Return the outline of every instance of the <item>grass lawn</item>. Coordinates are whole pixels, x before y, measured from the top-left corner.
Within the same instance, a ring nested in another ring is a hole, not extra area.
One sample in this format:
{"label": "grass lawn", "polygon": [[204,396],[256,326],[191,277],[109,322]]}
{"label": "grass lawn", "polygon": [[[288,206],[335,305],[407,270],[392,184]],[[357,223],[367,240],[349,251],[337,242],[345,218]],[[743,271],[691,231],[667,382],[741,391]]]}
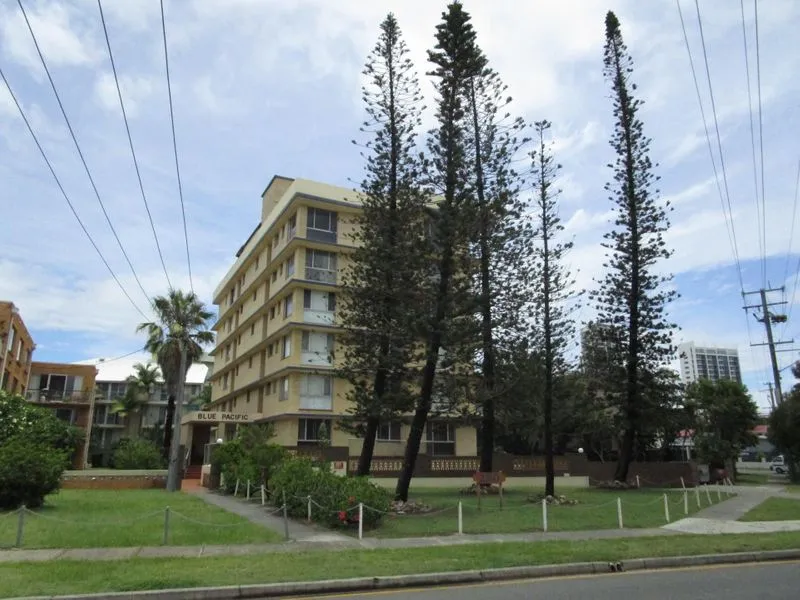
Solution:
{"label": "grass lawn", "polygon": [[421,573],[588,561],[624,560],[634,558],[800,548],[800,531],[759,535],[688,535],[606,540],[568,541],[551,541],[535,543],[493,543],[443,547],[383,550],[350,550],[330,552],[321,551],[240,556],[167,559],[135,559],[103,562],[58,560],[41,563],[0,564],[0,597],[16,597],[26,595],[59,595],[224,585],[234,585]]}
{"label": "grass lawn", "polygon": [[736,485],[767,485],[769,481],[769,473],[754,473],[738,473],[736,481]]}
{"label": "grass lawn", "polygon": [[[500,509],[498,496],[483,497],[481,511],[477,506],[476,496],[460,496],[456,489],[440,489],[418,488],[409,495],[411,500],[424,502],[434,508],[434,512],[426,514],[387,517],[379,528],[364,534],[377,537],[409,537],[433,535],[447,535],[457,533],[457,504],[460,498],[463,508],[463,533],[516,533],[543,530],[542,504],[528,502],[529,490],[513,489],[504,493],[504,509]],[[618,528],[616,497],[622,498],[623,522],[626,528],[660,527],[666,523],[662,491],[644,490],[611,491],[588,489],[563,490],[567,498],[579,500],[578,505],[548,506],[548,531],[593,530]],[[667,492],[671,521],[684,517],[683,493],[677,491]],[[689,490],[689,515],[698,511],[694,490]],[[701,507],[709,506],[706,494],[701,490]],[[711,492],[712,503],[718,503],[716,491]],[[723,501],[728,497],[722,494]]]}
{"label": "grass lawn", "polygon": [[800,499],[780,498],[775,497],[767,499],[756,507],[745,514],[739,521],[771,521],[800,520]]}
{"label": "grass lawn", "polygon": [[[89,490],[63,490],[56,494],[49,496],[44,507],[25,515],[23,548],[73,548],[92,547],[155,546],[163,543],[165,506],[170,505],[170,545],[226,544],[281,541],[280,535],[184,493],[171,494],[161,490],[131,490],[111,491]],[[18,522],[16,513],[0,513],[0,547],[14,545]]]}

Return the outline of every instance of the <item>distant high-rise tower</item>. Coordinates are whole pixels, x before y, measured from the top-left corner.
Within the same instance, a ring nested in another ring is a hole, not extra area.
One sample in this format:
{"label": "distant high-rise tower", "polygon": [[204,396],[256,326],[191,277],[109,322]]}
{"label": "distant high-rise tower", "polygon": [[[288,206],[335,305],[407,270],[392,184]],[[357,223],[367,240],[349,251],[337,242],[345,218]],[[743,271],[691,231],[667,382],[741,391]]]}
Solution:
{"label": "distant high-rise tower", "polygon": [[730,380],[741,383],[742,381],[738,350],[734,348],[698,347],[692,341],[678,345],[678,357],[680,361],[680,373],[683,383],[692,383],[704,378],[713,381],[722,380]]}

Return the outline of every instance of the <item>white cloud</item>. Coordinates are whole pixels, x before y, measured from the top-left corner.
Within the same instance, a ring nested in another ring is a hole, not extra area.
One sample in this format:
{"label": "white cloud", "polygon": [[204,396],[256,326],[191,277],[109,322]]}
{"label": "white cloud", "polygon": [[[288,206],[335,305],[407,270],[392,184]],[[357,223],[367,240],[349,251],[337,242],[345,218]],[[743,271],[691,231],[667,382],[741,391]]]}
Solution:
{"label": "white cloud", "polygon": [[[140,110],[140,106],[153,92],[153,81],[148,77],[133,77],[125,75],[119,78],[120,88],[127,115],[131,118],[136,117]],[[105,109],[117,114],[121,114],[119,99],[113,73],[109,72],[103,72],[96,78],[94,89],[99,104]]]}
{"label": "white cloud", "polygon": [[[96,60],[98,53],[91,39],[86,34],[86,30],[73,22],[71,11],[63,5],[55,2],[44,4],[25,6],[28,18],[42,52],[49,65],[56,66],[76,66],[89,64]],[[41,69],[40,61],[32,38],[21,12],[12,8],[8,8],[0,12],[3,49],[10,57],[38,73]]]}

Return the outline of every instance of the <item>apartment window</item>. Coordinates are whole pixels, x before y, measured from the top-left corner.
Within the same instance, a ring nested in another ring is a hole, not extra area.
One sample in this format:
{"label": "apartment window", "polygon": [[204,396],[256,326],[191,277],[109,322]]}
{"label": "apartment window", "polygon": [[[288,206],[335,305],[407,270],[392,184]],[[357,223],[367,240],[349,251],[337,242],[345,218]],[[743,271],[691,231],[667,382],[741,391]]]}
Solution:
{"label": "apartment window", "polygon": [[330,398],[332,394],[332,379],[330,376],[306,374],[301,378],[301,388],[300,392],[301,396],[322,397]]}
{"label": "apartment window", "polygon": [[332,352],[334,343],[334,334],[328,334],[315,332],[303,331],[302,334],[302,351],[307,352],[314,352],[327,355]]}
{"label": "apartment window", "polygon": [[249,389],[246,393],[246,404],[249,404],[250,402],[251,396],[251,392]]}
{"label": "apartment window", "polygon": [[337,256],[335,253],[310,249],[306,249],[306,280],[335,284],[336,282]]}
{"label": "apartment window", "polygon": [[251,355],[248,360],[248,368],[252,368],[253,362],[253,358]]}
{"label": "apartment window", "polygon": [[256,258],[254,268],[256,271],[259,269],[260,259],[260,254],[256,256]]}
{"label": "apartment window", "polygon": [[401,441],[401,423],[397,421],[390,421],[379,425],[376,438],[379,441]]}
{"label": "apartment window", "polygon": [[276,307],[273,305],[270,309],[270,319],[274,319],[275,317],[275,311]]}
{"label": "apartment window", "polygon": [[256,302],[257,300],[258,290],[256,289],[253,294],[253,302]]}
{"label": "apartment window", "polygon": [[229,318],[226,325],[226,329],[229,334],[230,332],[232,327],[232,323],[233,319],[231,318]]}
{"label": "apartment window", "polygon": [[273,283],[277,282],[277,279],[278,275],[277,271],[273,271],[271,278],[271,280]]}
{"label": "apartment window", "polygon": [[252,323],[250,329],[250,334],[251,336],[254,335],[255,329],[255,323]]}
{"label": "apartment window", "polygon": [[238,376],[239,374],[239,366],[238,364],[235,368],[235,376]]}
{"label": "apartment window", "polygon": [[325,438],[330,439],[331,427],[331,421],[328,419],[298,419],[298,443],[317,443],[323,439],[320,436],[324,425]]}
{"label": "apartment window", "polygon": [[286,261],[286,273],[287,277],[291,277],[295,272],[295,258],[292,254]]}
{"label": "apartment window", "polygon": [[291,316],[293,312],[293,295],[290,295],[285,298],[284,305],[284,317],[286,318]]}
{"label": "apartment window", "polygon": [[233,304],[235,299],[235,288],[232,288],[230,292],[229,299],[229,306]]}
{"label": "apartment window", "polygon": [[428,450],[428,454],[432,456],[455,456],[455,441],[454,428],[452,423],[434,422],[427,425],[426,432],[426,438]]}
{"label": "apartment window", "polygon": [[292,215],[289,220],[287,224],[287,239],[293,238],[296,234],[296,227],[297,219],[296,215]]}
{"label": "apartment window", "polygon": [[222,389],[227,391],[228,387],[228,379],[229,375],[230,374],[226,373],[223,375],[222,384]]}
{"label": "apartment window", "polygon": [[279,401],[284,401],[288,399],[289,391],[289,381],[288,377],[282,377],[279,382]]}
{"label": "apartment window", "polygon": [[16,356],[15,357],[16,361],[19,361],[21,356],[23,344],[22,343],[22,339],[20,339],[17,346]]}
{"label": "apartment window", "polygon": [[336,243],[337,239],[337,213],[330,211],[313,208],[308,208],[307,238],[311,240]]}
{"label": "apartment window", "polygon": [[267,356],[270,357],[273,355],[273,344],[269,344],[268,348],[267,349]]}
{"label": "apartment window", "polygon": [[336,307],[336,294],[332,292],[328,293],[309,290],[305,289],[304,292],[304,309],[320,311],[334,312]]}
{"label": "apartment window", "polygon": [[258,413],[262,413],[263,411],[263,397],[259,396],[258,401],[257,407],[257,411]]}
{"label": "apartment window", "polygon": [[288,335],[283,337],[282,344],[282,358],[288,358],[291,354],[291,337]]}

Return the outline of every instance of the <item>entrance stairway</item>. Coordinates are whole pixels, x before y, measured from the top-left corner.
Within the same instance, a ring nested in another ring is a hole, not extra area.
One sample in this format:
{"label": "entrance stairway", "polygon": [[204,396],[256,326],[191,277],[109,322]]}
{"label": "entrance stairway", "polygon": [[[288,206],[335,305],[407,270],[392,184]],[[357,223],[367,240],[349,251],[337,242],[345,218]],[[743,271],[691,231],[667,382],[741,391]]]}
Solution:
{"label": "entrance stairway", "polygon": [[186,470],[184,475],[184,479],[193,480],[201,480],[201,475],[202,465],[191,465],[186,468]]}

